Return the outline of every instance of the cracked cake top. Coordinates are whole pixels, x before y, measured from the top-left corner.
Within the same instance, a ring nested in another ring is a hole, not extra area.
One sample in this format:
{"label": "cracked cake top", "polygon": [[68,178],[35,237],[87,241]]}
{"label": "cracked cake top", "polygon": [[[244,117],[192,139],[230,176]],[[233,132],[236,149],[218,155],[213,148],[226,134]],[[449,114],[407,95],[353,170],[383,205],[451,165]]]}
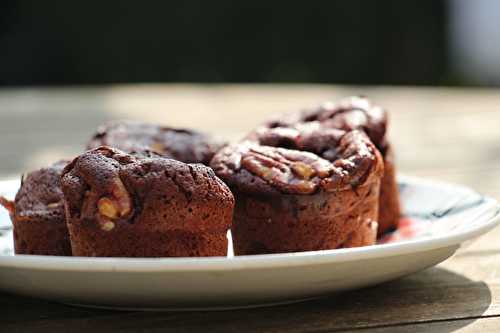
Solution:
{"label": "cracked cake top", "polygon": [[353,189],[382,176],[383,170],[382,159],[377,149],[364,133],[360,131],[344,131],[325,127],[320,123],[316,121],[289,127],[262,128],[250,136],[246,141],[226,147],[217,154],[211,162],[211,166],[219,176],[233,189],[247,193],[260,194],[311,194],[320,191],[332,192]]}
{"label": "cracked cake top", "polygon": [[0,197],[0,203],[4,205],[9,211],[11,215],[15,215],[17,221],[29,220],[33,219],[64,223],[64,216],[63,195],[60,184],[60,177],[65,166],[69,162],[65,161],[59,161],[49,166],[29,173],[22,178],[21,186],[13,202]]}
{"label": "cracked cake top", "polygon": [[286,114],[274,119],[269,120],[262,125],[263,128],[292,127],[300,123],[314,122],[316,121],[321,123],[323,127],[329,128],[340,129],[345,131],[358,130],[364,131],[381,152],[385,154],[388,145],[386,135],[388,119],[387,112],[379,106],[373,104],[368,98],[361,96],[351,96],[340,100],[337,102],[325,102],[314,108],[307,109],[294,113]]}
{"label": "cracked cake top", "polygon": [[201,163],[207,165],[213,156],[224,144],[207,134],[192,130],[172,128],[148,123],[133,121],[114,121],[101,126],[88,144],[86,148],[91,149],[106,145],[119,149],[126,152],[140,152],[147,149],[156,153],[164,157],[175,159],[187,163]]}
{"label": "cracked cake top", "polygon": [[221,215],[230,214],[234,205],[234,198],[228,187],[214,174],[213,170],[200,164],[188,164],[174,160],[153,156],[131,155],[116,149],[104,146],[86,152],[74,159],[65,169],[61,180],[70,223],[90,221],[97,221],[97,226],[106,231],[110,231],[124,224],[133,224],[138,228],[146,228],[150,230],[187,230],[194,231],[227,230],[230,219],[220,217]]}

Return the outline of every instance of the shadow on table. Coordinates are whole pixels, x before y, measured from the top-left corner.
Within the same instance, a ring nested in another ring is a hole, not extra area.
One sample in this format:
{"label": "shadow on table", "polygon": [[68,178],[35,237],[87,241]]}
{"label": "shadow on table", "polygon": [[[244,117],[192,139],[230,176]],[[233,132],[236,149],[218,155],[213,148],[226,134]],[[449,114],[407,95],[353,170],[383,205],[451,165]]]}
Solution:
{"label": "shadow on table", "polygon": [[[11,315],[18,317],[19,321],[9,320],[13,328],[22,331],[23,326],[28,331],[42,327],[47,331],[56,332],[71,326],[74,332],[104,329],[108,330],[117,328],[126,332],[152,332],[161,331],[167,328],[176,331],[203,332],[210,331],[251,332],[282,331],[290,332],[347,330],[361,328],[379,329],[384,331],[391,327],[395,331],[427,332],[432,324],[439,324],[439,332],[451,332],[473,322],[487,310],[491,302],[491,292],[484,282],[476,282],[442,268],[432,268],[396,281],[369,288],[342,293],[319,299],[290,305],[242,310],[205,312],[115,312],[75,308],[12,296],[12,300],[25,308],[25,315],[21,315],[14,308]],[[459,320],[445,325],[446,320]],[[46,317],[42,322],[36,320],[41,317]],[[10,306],[6,311],[2,316],[8,315]],[[27,318],[34,315],[39,318]]]}
{"label": "shadow on table", "polygon": [[[237,325],[240,331],[271,331],[278,328],[288,332],[344,330],[344,329],[385,327],[390,326],[408,325],[418,322],[425,322],[429,323],[451,319],[462,319],[459,324],[466,326],[482,315],[491,305],[491,293],[488,286],[483,282],[477,282],[445,269],[435,267],[396,281],[382,284],[378,286],[343,293],[320,299],[286,306],[227,312],[198,314],[194,321],[206,327],[216,326],[228,329]],[[449,331],[455,331],[458,326],[454,325]],[[440,328],[439,332],[446,332],[446,328]]]}

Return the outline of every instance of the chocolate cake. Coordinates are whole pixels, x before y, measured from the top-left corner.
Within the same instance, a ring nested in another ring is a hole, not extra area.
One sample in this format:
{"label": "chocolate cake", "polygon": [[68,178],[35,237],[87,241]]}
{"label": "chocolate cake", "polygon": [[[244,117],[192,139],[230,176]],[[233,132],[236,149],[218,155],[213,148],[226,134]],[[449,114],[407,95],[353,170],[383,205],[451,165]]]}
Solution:
{"label": "chocolate cake", "polygon": [[291,114],[283,115],[278,118],[270,120],[255,132],[251,133],[248,138],[253,140],[261,129],[282,128],[292,127],[300,123],[315,122],[320,122],[324,128],[330,128],[346,130],[363,130],[368,136],[382,154],[384,161],[384,165],[385,173],[381,183],[380,203],[379,212],[379,226],[378,231],[379,235],[397,228],[400,215],[400,209],[399,196],[394,161],[393,152],[386,135],[388,119],[386,111],[380,107],[373,104],[365,97],[355,96],[342,99],[338,103],[327,102],[322,104],[318,107]]}
{"label": "chocolate cake", "polygon": [[14,249],[16,254],[50,255],[65,256],[71,256],[71,247],[65,220],[63,197],[60,184],[60,176],[67,161],[60,161],[46,168],[31,172],[23,178],[21,186],[13,202],[0,196],[0,203],[9,211],[13,225],[14,241]]}
{"label": "chocolate cake", "polygon": [[229,185],[235,196],[236,202],[232,231],[235,254],[240,255],[305,251],[369,245],[374,244],[376,237],[380,181],[383,173],[383,161],[377,149],[363,132],[326,128],[318,121],[287,127],[262,129],[250,140],[226,147],[217,153],[211,163],[211,168]]}
{"label": "chocolate cake", "polygon": [[196,131],[185,129],[179,129],[141,122],[127,121],[118,121],[108,123],[100,127],[87,146],[88,150],[102,146],[110,146],[119,149],[128,153],[133,152],[140,152],[146,149],[153,151],[164,157],[175,159],[187,163],[200,163],[208,165],[213,156],[224,144],[207,134]]}
{"label": "chocolate cake", "polygon": [[80,256],[115,257],[168,257],[191,256],[226,256],[228,244],[226,234],[231,225],[234,203],[234,199],[228,187],[217,177],[211,169],[200,164],[187,164],[175,160],[157,157],[134,156],[110,147],[100,147],[84,153],[73,160],[65,169],[61,181],[64,194],[68,228],[70,233],[73,255]]}

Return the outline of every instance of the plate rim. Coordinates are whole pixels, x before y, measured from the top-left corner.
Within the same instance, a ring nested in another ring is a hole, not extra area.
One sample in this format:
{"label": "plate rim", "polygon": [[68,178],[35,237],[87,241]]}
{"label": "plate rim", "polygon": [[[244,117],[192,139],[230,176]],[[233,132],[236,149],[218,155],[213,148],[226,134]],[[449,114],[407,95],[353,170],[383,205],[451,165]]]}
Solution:
{"label": "plate rim", "polygon": [[[219,271],[276,268],[339,263],[354,260],[364,260],[402,255],[418,252],[423,252],[446,247],[457,246],[466,241],[477,237],[491,230],[500,223],[500,206],[494,198],[481,195],[489,206],[486,211],[493,215],[477,225],[441,236],[424,237],[397,243],[383,244],[354,248],[257,255],[249,255],[229,257],[208,257],[152,258],[101,258],[33,255],[18,255],[12,256],[0,255],[0,268],[7,267],[25,269],[51,271],[120,272],[172,272],[201,271]],[[462,185],[410,176],[398,175],[398,182],[444,187],[458,188],[480,194],[468,187]],[[19,180],[11,180],[0,181],[0,186],[8,183],[11,187]]]}

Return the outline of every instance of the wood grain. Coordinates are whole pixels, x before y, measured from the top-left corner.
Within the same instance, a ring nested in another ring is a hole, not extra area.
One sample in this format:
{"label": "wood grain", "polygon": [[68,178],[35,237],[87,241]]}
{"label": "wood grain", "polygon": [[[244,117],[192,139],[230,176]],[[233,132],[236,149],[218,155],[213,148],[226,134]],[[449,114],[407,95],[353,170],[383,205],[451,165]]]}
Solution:
{"label": "wood grain", "polygon": [[[176,126],[198,128],[235,141],[254,126],[273,113],[291,111],[329,99],[352,94],[366,94],[387,108],[391,114],[390,134],[397,151],[398,168],[401,173],[461,183],[500,199],[500,93],[493,89],[450,89],[328,86],[324,85],[138,85],[102,87],[0,90],[0,178],[12,176],[64,157],[70,157],[82,150],[85,142],[98,125],[107,120],[123,118],[146,120]],[[220,312],[162,313],[118,312],[78,308],[0,293],[0,332],[51,332],[64,331],[85,332],[118,330],[126,332],[158,332],[168,330],[179,332],[323,332],[346,331],[401,332],[498,332],[500,323],[500,229],[496,229],[473,244],[459,250],[455,256],[437,267],[402,279],[375,287],[331,296],[318,300],[280,307]]]}
{"label": "wood grain", "polygon": [[482,333],[495,333],[499,331],[500,323],[500,319],[495,317],[490,318],[484,318],[480,320],[475,320],[476,318],[457,320],[449,320],[425,323],[391,326],[382,326],[365,330],[342,330],[336,332],[363,332],[368,331],[374,333],[444,333],[448,332],[463,333],[481,332]]}

